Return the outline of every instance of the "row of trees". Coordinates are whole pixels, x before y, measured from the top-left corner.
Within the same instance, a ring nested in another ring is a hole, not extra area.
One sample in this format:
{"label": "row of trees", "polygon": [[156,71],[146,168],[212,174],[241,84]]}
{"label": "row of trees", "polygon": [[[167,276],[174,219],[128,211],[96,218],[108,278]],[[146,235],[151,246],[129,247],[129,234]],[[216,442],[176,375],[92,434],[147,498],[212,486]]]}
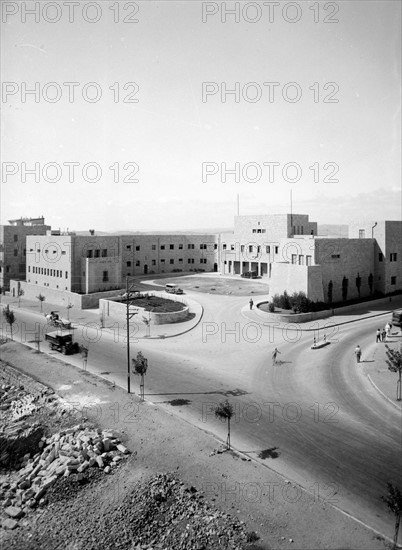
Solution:
{"label": "row of trees", "polygon": [[[341,283],[342,301],[346,301],[348,296],[349,288],[349,279],[344,276]],[[333,302],[333,282],[331,279],[328,284],[327,291],[327,301],[330,306]],[[368,286],[369,286],[370,295],[372,296],[374,291],[374,278],[372,273],[370,273],[367,279]],[[358,294],[359,299],[360,295],[362,283],[362,278],[358,272],[355,280],[355,284]]]}

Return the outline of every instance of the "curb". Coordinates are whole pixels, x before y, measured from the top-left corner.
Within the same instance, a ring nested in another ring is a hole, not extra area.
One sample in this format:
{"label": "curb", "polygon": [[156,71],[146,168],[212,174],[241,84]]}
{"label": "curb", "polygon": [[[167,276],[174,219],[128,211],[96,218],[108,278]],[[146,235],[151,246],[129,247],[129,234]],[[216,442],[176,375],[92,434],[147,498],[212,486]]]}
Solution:
{"label": "curb", "polygon": [[[363,318],[350,320],[323,326],[318,328],[319,330],[328,329],[334,327],[357,322],[385,315],[391,314],[393,310],[369,315],[368,315]],[[317,331],[317,328],[300,328],[301,323],[277,323],[282,325],[291,324],[299,325],[297,326],[299,327],[294,329],[287,326],[286,330],[308,332],[312,332]],[[260,324],[269,323],[269,321],[264,321],[261,319],[251,319],[250,316],[246,315],[247,310],[245,306],[241,311],[241,315],[245,318],[251,320]],[[309,322],[318,322],[316,321],[306,321]]]}
{"label": "curb", "polygon": [[367,374],[367,377],[374,388],[375,390],[393,406],[400,412],[402,413],[402,407],[399,407],[381,390],[380,389],[374,382],[371,377],[370,374]]}

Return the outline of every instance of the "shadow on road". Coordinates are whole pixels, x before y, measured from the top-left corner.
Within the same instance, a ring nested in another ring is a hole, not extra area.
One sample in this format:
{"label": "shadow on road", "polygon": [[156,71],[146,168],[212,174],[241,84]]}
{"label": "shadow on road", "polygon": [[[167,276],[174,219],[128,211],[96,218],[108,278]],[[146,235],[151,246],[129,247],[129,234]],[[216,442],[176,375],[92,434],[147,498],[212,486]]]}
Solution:
{"label": "shadow on road", "polygon": [[272,448],[266,449],[259,452],[258,454],[258,458],[265,460],[265,459],[270,458],[274,459],[279,457],[281,453],[277,452],[278,447],[274,447]]}
{"label": "shadow on road", "polygon": [[207,392],[184,392],[162,393],[146,393],[147,396],[156,396],[161,395],[159,396],[180,395],[214,395],[214,394],[226,396],[239,396],[248,395],[249,392],[236,388],[238,389],[224,391],[220,390],[211,391]]}

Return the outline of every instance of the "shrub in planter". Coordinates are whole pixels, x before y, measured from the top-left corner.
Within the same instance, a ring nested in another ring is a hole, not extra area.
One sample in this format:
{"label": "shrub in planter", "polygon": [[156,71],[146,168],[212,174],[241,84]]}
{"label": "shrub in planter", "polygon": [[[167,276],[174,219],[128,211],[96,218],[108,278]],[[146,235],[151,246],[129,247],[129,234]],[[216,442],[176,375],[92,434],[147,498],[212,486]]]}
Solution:
{"label": "shrub in planter", "polygon": [[275,306],[273,302],[270,302],[268,305],[268,310],[270,313],[274,313],[275,311]]}

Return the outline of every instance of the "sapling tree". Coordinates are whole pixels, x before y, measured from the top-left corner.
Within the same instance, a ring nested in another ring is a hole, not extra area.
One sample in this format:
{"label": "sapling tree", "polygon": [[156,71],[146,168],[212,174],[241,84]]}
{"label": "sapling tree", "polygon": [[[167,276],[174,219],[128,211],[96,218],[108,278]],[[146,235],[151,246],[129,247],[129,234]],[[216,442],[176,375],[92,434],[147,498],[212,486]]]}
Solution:
{"label": "sapling tree", "polygon": [[329,305],[332,305],[333,297],[333,283],[331,279],[328,284],[327,295],[327,300]]}
{"label": "sapling tree", "polygon": [[227,448],[229,451],[231,447],[230,442],[230,421],[234,413],[233,407],[227,399],[225,402],[221,402],[215,409],[215,417],[222,419],[227,420],[228,426],[228,434],[226,442]]}
{"label": "sapling tree", "polygon": [[401,342],[399,351],[392,349],[386,344],[386,353],[387,357],[386,362],[388,366],[388,369],[392,372],[398,373],[397,388],[397,399],[399,402],[402,398],[401,392],[402,378],[402,344]]}
{"label": "sapling tree", "polygon": [[359,299],[360,297],[360,290],[362,282],[362,280],[359,273],[358,273],[355,281],[356,285],[356,286],[358,293]]}
{"label": "sapling tree", "polygon": [[141,351],[139,351],[136,358],[132,359],[133,369],[134,373],[141,376],[140,389],[140,394],[141,400],[144,400],[144,379],[148,366],[148,361],[143,355]]}
{"label": "sapling tree", "polygon": [[342,297],[343,301],[346,301],[348,293],[348,287],[349,281],[344,275],[342,282]]}
{"label": "sapling tree", "polygon": [[370,293],[371,296],[373,293],[373,284],[374,278],[372,273],[370,273],[368,277],[368,282]]}
{"label": "sapling tree", "polygon": [[387,483],[388,490],[388,494],[386,497],[382,496],[381,499],[387,504],[389,511],[394,514],[395,518],[395,526],[393,546],[393,550],[396,550],[397,545],[400,523],[402,512],[402,494],[399,488],[394,486],[390,483]]}
{"label": "sapling tree", "polygon": [[15,318],[14,312],[7,306],[4,310],[4,314],[6,321],[10,326],[11,339],[13,339],[13,323],[14,325],[16,319]]}
{"label": "sapling tree", "polygon": [[46,298],[40,293],[36,298],[39,300],[40,304],[40,310],[42,313],[42,305]]}

